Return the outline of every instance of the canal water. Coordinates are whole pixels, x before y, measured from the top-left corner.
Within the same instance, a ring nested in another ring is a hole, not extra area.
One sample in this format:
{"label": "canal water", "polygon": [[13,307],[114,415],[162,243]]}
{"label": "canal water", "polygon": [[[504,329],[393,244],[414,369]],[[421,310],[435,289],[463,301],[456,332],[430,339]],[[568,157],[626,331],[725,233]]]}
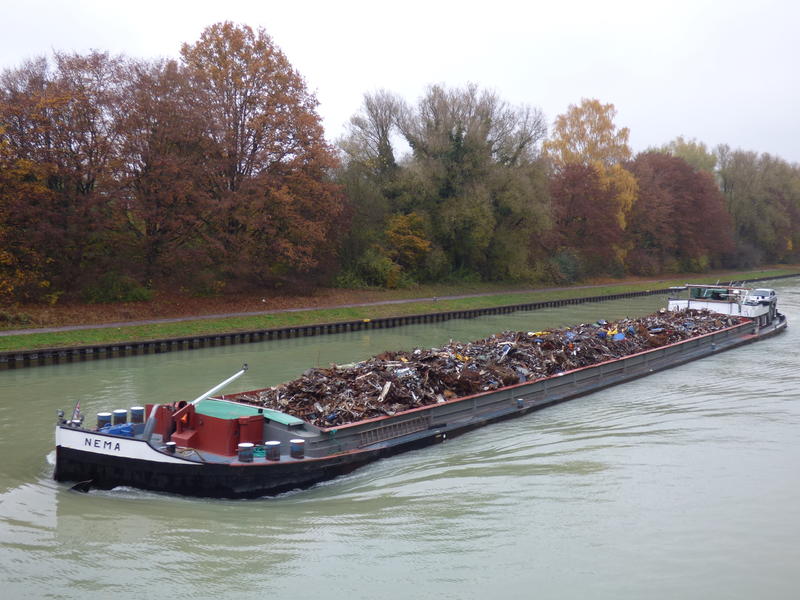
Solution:
{"label": "canal water", "polygon": [[81,494],[51,480],[53,431],[57,408],[70,412],[77,401],[89,420],[98,411],[197,396],[247,363],[251,369],[227,391],[253,389],[293,378],[309,367],[354,361],[390,349],[439,346],[450,339],[468,341],[505,329],[530,330],[645,314],[665,305],[664,297],[649,297],[426,325],[0,372],[0,597],[5,598],[373,598],[796,598],[800,581],[800,413],[798,359],[800,343],[800,278],[769,283],[779,291],[781,309],[793,325],[785,334],[463,435],[437,446],[386,459],[310,489],[258,500],[236,501],[196,499],[124,489]]}

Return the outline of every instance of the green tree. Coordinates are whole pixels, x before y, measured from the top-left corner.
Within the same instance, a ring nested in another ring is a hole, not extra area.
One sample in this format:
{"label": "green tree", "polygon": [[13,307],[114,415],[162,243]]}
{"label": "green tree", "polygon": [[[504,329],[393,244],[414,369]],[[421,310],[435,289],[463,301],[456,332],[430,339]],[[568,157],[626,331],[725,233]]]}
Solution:
{"label": "green tree", "polygon": [[380,90],[372,94],[364,94],[361,110],[350,118],[346,135],[340,142],[340,147],[346,155],[348,162],[355,162],[362,165],[376,176],[391,176],[397,168],[396,158],[392,140],[396,132],[396,124],[403,102],[395,95],[385,90]]}
{"label": "green tree", "polygon": [[735,264],[745,266],[789,260],[796,256],[800,226],[800,180],[797,167],[771,155],[732,149],[722,144],[716,150],[719,168],[718,173],[729,214],[732,216],[736,245]]}
{"label": "green tree", "polygon": [[351,117],[345,135],[338,142],[343,158],[343,164],[337,175],[337,180],[344,187],[351,227],[343,235],[339,251],[340,260],[346,275],[340,279],[350,279],[350,284],[365,285],[368,279],[374,283],[376,278],[365,271],[376,271],[368,263],[367,256],[383,265],[390,260],[391,248],[386,247],[385,235],[398,192],[397,182],[400,171],[393,142],[397,134],[396,122],[402,102],[391,93],[383,90],[370,94],[365,94],[359,112]]}
{"label": "green tree", "polygon": [[714,154],[705,144],[694,139],[686,140],[683,136],[679,136],[662,147],[660,150],[685,161],[695,169],[705,171],[714,176],[717,158]]}
{"label": "green tree", "polygon": [[[441,252],[453,272],[472,273],[488,279],[501,279],[513,274],[521,277],[530,275],[530,267],[535,261],[529,241],[547,227],[547,199],[541,184],[538,150],[547,129],[541,112],[530,107],[511,107],[495,94],[471,85],[461,89],[448,89],[432,85],[414,108],[405,105],[398,120],[400,131],[413,151],[403,177],[403,192],[398,198],[398,206],[406,212],[415,211],[429,223],[434,256]],[[515,242],[513,257],[505,241],[513,238]]]}

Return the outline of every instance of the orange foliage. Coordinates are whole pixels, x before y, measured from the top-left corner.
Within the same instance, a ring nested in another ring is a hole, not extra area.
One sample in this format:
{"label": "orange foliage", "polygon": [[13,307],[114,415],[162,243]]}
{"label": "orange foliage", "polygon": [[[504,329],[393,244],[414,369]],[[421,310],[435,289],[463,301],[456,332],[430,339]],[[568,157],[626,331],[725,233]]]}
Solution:
{"label": "orange foliage", "polygon": [[26,299],[34,293],[49,286],[49,282],[43,274],[45,259],[27,237],[23,227],[26,204],[35,202],[48,194],[47,189],[42,185],[37,173],[35,164],[29,161],[15,160],[9,156],[7,143],[0,142],[0,302],[9,302],[16,299]]}
{"label": "orange foliage", "polygon": [[[632,156],[628,144],[629,128],[618,129],[614,123],[616,110],[613,104],[603,104],[597,99],[582,99],[580,106],[570,105],[566,113],[557,117],[551,137],[542,147],[557,172],[571,165],[582,165],[592,167],[599,177],[602,188],[610,192],[614,199],[614,214],[620,228],[624,230],[637,196],[636,178],[621,165]],[[624,257],[624,249],[618,246],[617,251],[620,258]]]}
{"label": "orange foliage", "polygon": [[386,228],[386,238],[390,247],[389,256],[398,264],[408,269],[415,269],[420,267],[432,246],[425,233],[422,218],[414,212],[407,215],[398,214],[391,217]]}

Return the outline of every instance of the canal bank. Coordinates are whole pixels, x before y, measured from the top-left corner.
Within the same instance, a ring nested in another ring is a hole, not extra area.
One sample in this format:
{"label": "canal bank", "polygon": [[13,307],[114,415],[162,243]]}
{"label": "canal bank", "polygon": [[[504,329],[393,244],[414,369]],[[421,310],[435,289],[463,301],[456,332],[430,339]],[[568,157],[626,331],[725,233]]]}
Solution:
{"label": "canal bank", "polygon": [[[359,331],[392,328],[415,324],[437,323],[455,319],[468,319],[488,315],[497,315],[579,304],[655,295],[667,295],[675,288],[663,287],[662,288],[592,296],[583,296],[461,310],[405,315],[274,328],[185,336],[147,340],[0,352],[0,370],[145,354],[157,354],[211,347]],[[791,274],[740,280],[744,283],[791,278],[799,275]]]}

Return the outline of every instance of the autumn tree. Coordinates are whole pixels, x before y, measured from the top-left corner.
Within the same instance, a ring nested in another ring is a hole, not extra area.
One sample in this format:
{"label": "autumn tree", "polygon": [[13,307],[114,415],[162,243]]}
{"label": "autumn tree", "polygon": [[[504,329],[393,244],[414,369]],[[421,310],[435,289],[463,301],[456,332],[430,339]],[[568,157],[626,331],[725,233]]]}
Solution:
{"label": "autumn tree", "polygon": [[550,137],[544,144],[544,150],[558,168],[571,164],[593,165],[598,164],[609,166],[626,161],[632,156],[628,143],[630,130],[626,127],[618,129],[614,121],[617,112],[613,104],[602,104],[598,99],[582,99],[580,106],[570,105],[565,113],[556,118]]}
{"label": "autumn tree", "polygon": [[159,61],[154,63],[136,62],[130,64],[127,76],[128,110],[123,123],[121,149],[125,159],[120,183],[126,199],[124,214],[125,230],[130,233],[128,241],[140,267],[138,275],[145,281],[162,278],[193,284],[196,278],[209,268],[215,253],[219,254],[218,242],[212,234],[216,206],[211,200],[209,191],[214,183],[207,167],[214,157],[214,145],[207,139],[203,105],[191,90],[184,72],[176,61]]}
{"label": "autumn tree", "polygon": [[405,214],[396,214],[389,221],[385,232],[389,249],[389,255],[400,266],[412,272],[421,268],[430,249],[432,243],[427,239],[423,221],[417,213]]}
{"label": "autumn tree", "polygon": [[337,186],[330,182],[329,173],[336,164],[335,155],[324,139],[315,97],[307,89],[303,79],[265,31],[224,21],[206,28],[196,43],[182,45],[181,56],[193,89],[203,106],[209,135],[215,146],[215,161],[209,161],[209,168],[217,176],[217,184],[211,191],[224,214],[219,234],[228,250],[225,260],[228,274],[235,277],[247,276],[263,283],[290,280],[298,272],[308,273],[322,265],[332,254],[332,243],[342,212],[341,196]]}
{"label": "autumn tree", "polygon": [[0,88],[0,121],[3,127],[2,137],[14,159],[33,162],[51,194],[40,204],[21,204],[16,209],[36,226],[28,230],[30,242],[46,259],[48,280],[52,282],[55,290],[74,291],[108,269],[112,242],[107,233],[116,230],[115,217],[116,177],[120,164],[118,149],[121,104],[120,89],[120,60],[98,51],[86,55],[55,53],[52,66],[46,58],[26,62],[21,68],[4,71]]}
{"label": "autumn tree", "polygon": [[551,183],[554,229],[548,236],[558,277],[568,281],[579,279],[588,274],[621,274],[612,269],[620,267],[616,250],[622,243],[623,232],[616,217],[616,200],[614,190],[607,185],[596,168],[591,165],[576,163],[567,163],[552,175]]}
{"label": "autumn tree", "polygon": [[[175,280],[208,272],[212,285],[227,280],[253,285],[320,276],[332,264],[334,244],[343,224],[342,197],[331,177],[337,158],[325,141],[314,96],[306,90],[305,83],[265,32],[222,22],[205,30],[199,42],[183,45],[182,62],[143,63],[94,51],[85,55],[58,53],[4,72],[0,80],[0,138],[10,173],[24,172],[45,187],[47,194],[6,193],[3,208],[15,224],[3,233],[23,226],[28,245],[41,255],[42,278],[52,284],[49,294],[100,291],[94,299],[109,298],[100,288],[117,286],[123,280]],[[20,182],[6,176],[5,190],[20,190]],[[5,266],[19,259],[3,255]]]}
{"label": "autumn tree", "polygon": [[[617,128],[614,122],[616,110],[613,104],[603,104],[597,99],[583,99],[579,106],[571,105],[566,112],[556,118],[550,138],[544,143],[544,149],[556,172],[574,164],[592,167],[597,173],[602,186],[614,199],[613,213],[621,229],[625,229],[628,217],[636,198],[636,180],[622,164],[631,157],[631,151],[628,145],[629,128]],[[615,250],[618,260],[622,260],[627,249],[618,245]]]}
{"label": "autumn tree", "polygon": [[639,189],[639,198],[632,212],[627,233],[631,238],[633,249],[628,256],[628,267],[636,274],[653,275],[666,271],[704,271],[713,267],[719,268],[733,249],[731,218],[725,209],[725,202],[711,174],[695,168],[683,159],[658,152],[641,153],[627,166],[637,178]]}
{"label": "autumn tree", "polygon": [[48,204],[50,193],[45,184],[44,174],[33,161],[14,158],[7,142],[0,139],[0,306],[7,305],[19,300],[37,300],[49,291],[50,285],[46,272],[46,258],[31,241],[28,232],[36,227],[36,223],[31,221],[34,212],[25,207],[41,203]]}

